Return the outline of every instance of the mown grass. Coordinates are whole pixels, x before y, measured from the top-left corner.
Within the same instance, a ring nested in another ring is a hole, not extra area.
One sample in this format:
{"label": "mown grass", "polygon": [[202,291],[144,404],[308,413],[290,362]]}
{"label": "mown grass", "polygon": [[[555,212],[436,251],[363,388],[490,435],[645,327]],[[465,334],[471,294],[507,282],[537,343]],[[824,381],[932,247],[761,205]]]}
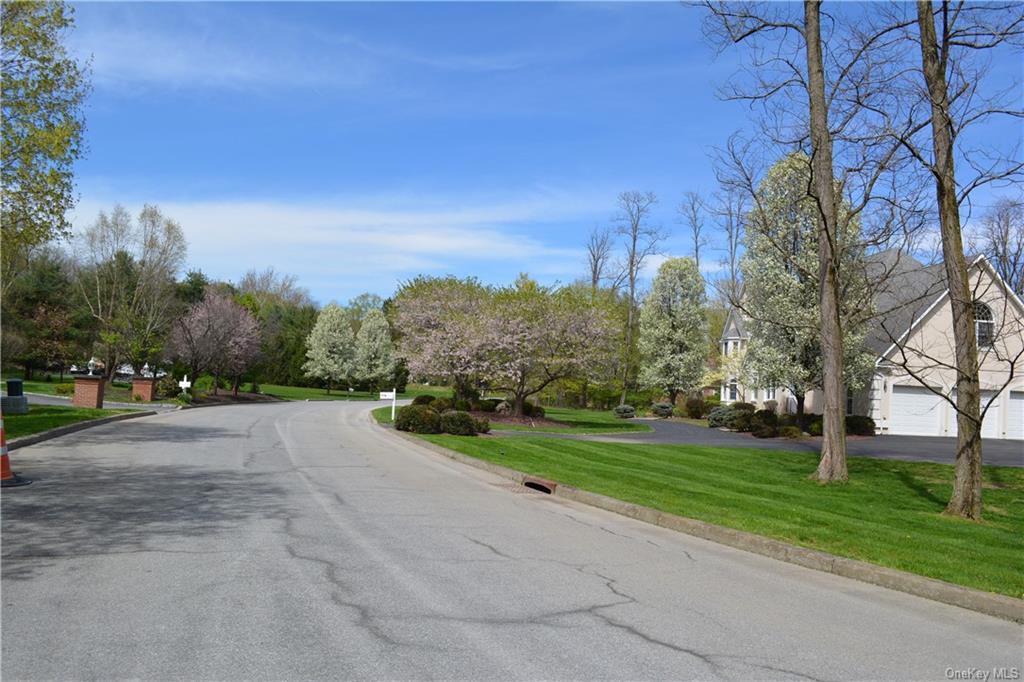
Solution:
{"label": "mown grass", "polygon": [[610,411],[601,411],[580,409],[558,408],[545,408],[546,419],[559,422],[565,426],[555,426],[542,424],[537,426],[492,422],[493,430],[589,434],[621,432],[647,432],[653,430],[646,422],[619,418]]}
{"label": "mown grass", "polygon": [[942,515],[951,491],[953,468],[948,465],[854,458],[849,461],[850,482],[825,487],[807,479],[818,463],[815,454],[701,446],[617,444],[538,438],[472,438],[432,435],[427,440],[478,458],[622,500],[840,555],[992,592],[1024,598],[1024,572],[1019,569],[1024,550],[1024,469],[985,466],[985,521],[974,523]]}
{"label": "mown grass", "polygon": [[[345,389],[334,389],[328,394],[326,389],[265,384],[258,384],[261,393],[286,400],[359,400],[366,401],[379,399],[379,392],[356,391],[350,392]],[[409,384],[405,392],[399,394],[399,398],[412,398],[422,394],[427,394],[437,396],[448,396],[452,393],[450,387]],[[251,390],[251,384],[243,388]]]}
{"label": "mown grass", "polygon": [[21,415],[7,414],[3,415],[3,424],[6,437],[10,439],[31,435],[54,428],[78,422],[105,417],[130,411],[129,410],[78,408],[67,406],[37,405],[29,405],[29,413]]}

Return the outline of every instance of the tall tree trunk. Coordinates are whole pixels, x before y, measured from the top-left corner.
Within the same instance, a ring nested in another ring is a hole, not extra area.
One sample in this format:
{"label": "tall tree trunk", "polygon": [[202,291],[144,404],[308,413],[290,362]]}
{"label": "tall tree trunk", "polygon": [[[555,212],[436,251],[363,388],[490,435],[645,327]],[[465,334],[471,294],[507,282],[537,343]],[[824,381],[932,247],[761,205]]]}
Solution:
{"label": "tall tree trunk", "polygon": [[619,404],[623,406],[626,402],[629,386],[630,366],[630,362],[632,355],[633,335],[634,313],[634,307],[633,298],[635,290],[635,281],[631,278],[629,300],[627,316],[627,322],[625,342],[625,351],[623,365],[623,386]]}
{"label": "tall tree trunk", "polygon": [[963,247],[955,178],[954,153],[946,78],[940,58],[931,1],[919,0],[917,4],[923,72],[931,101],[931,125],[934,149],[934,169],[943,253],[952,311],[956,366],[958,438],[953,492],[945,512],[979,521],[982,513],[982,458],[980,393],[977,344],[973,305]]}
{"label": "tall tree trunk", "polygon": [[838,245],[838,215],[834,181],[831,135],[829,131],[820,30],[820,0],[805,0],[805,36],[808,72],[808,90],[810,113],[812,192],[819,209],[818,255],[820,284],[820,330],[823,370],[823,437],[820,464],[814,477],[821,482],[844,481],[848,478],[846,458],[842,330],[839,311],[839,287],[836,252]]}

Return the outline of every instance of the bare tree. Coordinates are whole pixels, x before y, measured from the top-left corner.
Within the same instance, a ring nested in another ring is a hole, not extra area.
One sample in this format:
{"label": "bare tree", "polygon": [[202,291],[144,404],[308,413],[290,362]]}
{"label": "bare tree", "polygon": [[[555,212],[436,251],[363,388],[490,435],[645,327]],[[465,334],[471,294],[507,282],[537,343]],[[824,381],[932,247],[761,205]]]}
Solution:
{"label": "bare tree", "polygon": [[[925,92],[907,102],[903,125],[892,124],[894,137],[929,172],[934,180],[947,285],[952,310],[956,360],[956,405],[958,433],[955,481],[947,513],[980,520],[982,509],[982,410],[974,293],[970,285],[968,263],[964,253],[960,211],[979,186],[1018,179],[1024,166],[1017,151],[1006,155],[968,147],[965,131],[973,125],[1000,115],[1021,116],[1018,99],[1005,93],[986,94],[982,88],[987,73],[987,61],[974,56],[1007,43],[1016,43],[1024,32],[1024,11],[1019,4],[942,3],[936,8],[931,1],[917,0],[916,11],[917,40]],[[958,177],[958,165],[967,167],[972,178]],[[930,129],[930,141],[917,134]]]}
{"label": "bare tree", "polygon": [[144,364],[157,358],[176,313],[175,278],[184,263],[187,247],[183,232],[176,222],[164,216],[157,207],[146,205],[135,222],[123,207],[117,205],[110,214],[101,211],[96,221],[78,239],[73,268],[76,286],[91,314],[100,324],[100,336],[106,348],[106,371],[110,376],[121,361],[128,360],[137,373]]}
{"label": "bare tree", "polygon": [[613,246],[613,239],[611,231],[607,228],[595,227],[590,233],[586,246],[588,270],[589,270],[592,292],[596,292],[609,275],[608,271],[611,265]]}
{"label": "bare tree", "polygon": [[[877,119],[892,91],[883,88],[897,70],[893,57],[903,24],[843,21],[830,16],[823,27],[819,0],[805,0],[801,9],[791,3],[708,3],[709,19],[705,26],[709,39],[721,46],[739,42],[750,45],[745,66],[724,91],[725,97],[746,102],[761,110],[759,135],[747,142],[734,137],[721,155],[719,176],[727,188],[745,192],[752,202],[752,211],[764,213],[756,192],[764,158],[803,150],[811,160],[807,195],[815,202],[819,215],[817,272],[806,273],[819,281],[820,313],[817,324],[824,372],[824,407],[822,457],[815,477],[823,482],[847,479],[844,415],[845,390],[842,371],[844,327],[862,322],[870,307],[844,306],[840,272],[845,267],[858,267],[856,256],[872,244],[890,242],[895,221],[884,219],[883,206],[900,206],[892,194],[878,192],[896,186],[895,173],[906,160],[897,153],[899,146],[886,138]],[[868,225],[878,231],[850,240],[844,235],[860,235]]]}
{"label": "bare tree", "polygon": [[706,205],[704,200],[698,192],[689,191],[684,194],[683,199],[677,209],[682,223],[688,228],[695,262],[699,272],[701,263],[701,250],[710,243],[704,231]]}
{"label": "bare tree", "polygon": [[636,326],[639,306],[638,281],[645,261],[651,256],[659,253],[660,245],[667,237],[667,233],[660,227],[650,224],[650,214],[657,201],[656,195],[652,192],[627,191],[619,194],[618,199],[619,212],[614,219],[616,233],[623,238],[624,254],[620,270],[627,289],[627,319],[624,337],[624,349],[622,373],[623,388],[619,404],[624,404],[630,384],[631,373],[634,368],[633,357],[635,353]]}
{"label": "bare tree", "polygon": [[262,271],[253,269],[246,272],[238,283],[238,291],[243,295],[247,294],[253,297],[261,310],[269,303],[276,303],[293,306],[303,306],[312,305],[312,300],[307,289],[298,285],[296,276],[276,272],[273,267],[269,267]]}
{"label": "bare tree", "polygon": [[1018,297],[1024,297],[1024,202],[1006,197],[1002,197],[991,207],[982,220],[980,229],[970,236],[970,244],[973,251],[983,253],[998,273]]}
{"label": "bare tree", "polygon": [[724,307],[738,307],[742,298],[742,283],[739,265],[748,205],[747,199],[748,193],[734,187],[724,186],[722,191],[716,193],[712,210],[716,223],[725,236],[725,244],[724,257],[720,260],[725,274],[715,282],[715,287]]}

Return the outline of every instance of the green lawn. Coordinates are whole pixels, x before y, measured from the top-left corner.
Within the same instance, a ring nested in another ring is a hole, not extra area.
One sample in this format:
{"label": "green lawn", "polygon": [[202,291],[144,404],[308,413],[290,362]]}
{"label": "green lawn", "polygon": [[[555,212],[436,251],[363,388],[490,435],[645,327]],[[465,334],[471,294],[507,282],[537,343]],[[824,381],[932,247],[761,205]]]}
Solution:
{"label": "green lawn", "polygon": [[850,483],[823,487],[807,478],[815,469],[818,457],[814,454],[717,447],[617,444],[538,438],[470,438],[432,434],[425,439],[475,457],[594,492],[673,513],[786,541],[791,543],[997,593],[1024,598],[1024,572],[1019,569],[1024,550],[1024,469],[985,466],[985,521],[978,524],[941,515],[951,491],[952,467],[947,465],[850,458]]}
{"label": "green lawn", "polygon": [[[259,384],[260,391],[264,394],[287,400],[378,400],[379,396],[378,392],[355,391],[350,393],[345,389],[335,389],[328,394],[325,389],[287,386],[268,384]],[[405,393],[400,393],[399,398],[412,398],[422,394],[428,394],[438,396],[447,396],[451,394],[451,388],[442,386],[428,386],[416,384],[409,384]],[[245,389],[251,390],[251,385],[247,385]]]}
{"label": "green lawn", "polygon": [[54,428],[78,422],[105,417],[126,412],[130,410],[120,410],[77,408],[68,406],[30,405],[28,414],[20,415],[3,415],[3,424],[6,437],[12,439],[34,434]]}
{"label": "green lawn", "polygon": [[611,411],[601,411],[580,409],[558,408],[545,408],[546,419],[563,423],[566,426],[553,426],[545,425],[534,427],[523,425],[496,423],[492,423],[492,428],[496,430],[504,430],[540,432],[568,432],[580,434],[595,434],[617,432],[647,432],[653,429],[643,421],[617,418]]}

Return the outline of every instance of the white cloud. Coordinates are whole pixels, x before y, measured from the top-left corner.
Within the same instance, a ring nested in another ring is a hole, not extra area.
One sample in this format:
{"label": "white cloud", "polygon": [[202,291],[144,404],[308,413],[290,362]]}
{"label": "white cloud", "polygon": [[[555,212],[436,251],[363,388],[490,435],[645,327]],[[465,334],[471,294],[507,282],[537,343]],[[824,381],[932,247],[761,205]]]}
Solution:
{"label": "white cloud", "polygon": [[[525,221],[551,221],[583,210],[584,203],[535,197],[506,203],[415,207],[406,199],[392,202],[397,208],[366,201],[363,207],[247,200],[195,202],[154,201],[166,215],[180,222],[189,243],[189,264],[216,278],[235,279],[245,270],[270,266],[295,275],[319,298],[329,300],[368,290],[390,295],[398,281],[419,273],[487,276],[488,272],[527,271],[550,279],[571,280],[582,272],[582,250],[554,245],[520,226]],[[85,198],[74,211],[73,222],[78,231],[90,224],[100,210],[109,210],[114,203]],[[142,204],[126,203],[131,213],[137,213]]]}

